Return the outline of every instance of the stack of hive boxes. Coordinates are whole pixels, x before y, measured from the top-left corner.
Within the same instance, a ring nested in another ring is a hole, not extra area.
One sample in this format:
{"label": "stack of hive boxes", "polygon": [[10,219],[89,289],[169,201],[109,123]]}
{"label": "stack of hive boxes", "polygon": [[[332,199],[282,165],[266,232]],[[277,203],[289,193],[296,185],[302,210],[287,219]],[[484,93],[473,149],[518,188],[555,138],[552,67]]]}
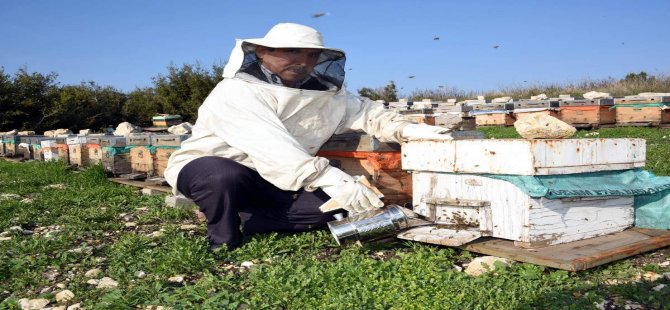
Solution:
{"label": "stack of hive boxes", "polygon": [[70,164],[75,165],[82,167],[89,166],[89,153],[86,147],[87,140],[86,136],[75,135],[66,138],[66,143],[68,146],[68,155]]}
{"label": "stack of hive boxes", "polygon": [[101,137],[100,144],[102,152],[102,162],[104,170],[109,174],[116,175],[128,174],[132,172],[130,157],[130,148],[126,147],[127,143],[125,136],[105,136]]}
{"label": "stack of hive boxes", "polygon": [[131,169],[133,173],[139,173],[144,174],[147,176],[154,176],[155,174],[154,158],[156,149],[151,146],[151,134],[132,134],[127,137],[127,144],[130,148],[130,153]]}
{"label": "stack of hive boxes", "polygon": [[576,127],[584,127],[597,128],[603,125],[616,124],[616,112],[612,108],[615,99],[571,99],[569,100],[563,100],[559,101],[559,116],[561,120]]}
{"label": "stack of hive boxes", "polygon": [[625,98],[614,98],[614,105],[616,112],[616,121],[617,125],[628,126],[635,126],[639,125],[646,126],[656,126],[670,123],[670,109],[667,108],[670,106],[670,96],[626,96]]}
{"label": "stack of hive boxes", "polygon": [[645,141],[641,139],[488,139],[484,140],[417,140],[408,142],[402,146],[402,168],[412,172],[413,188],[413,207],[415,212],[435,220],[441,227],[431,226],[414,230],[400,237],[407,239],[453,246],[457,246],[483,236],[490,236],[514,241],[518,247],[539,247],[575,241],[621,231],[632,226],[634,218],[633,197],[617,195],[609,196],[597,196],[576,194],[564,199],[550,199],[543,196],[533,196],[510,181],[491,175],[520,176],[533,176],[570,175],[574,177],[582,173],[622,170],[643,167],[645,162]]}
{"label": "stack of hive boxes", "polygon": [[152,135],[151,138],[151,143],[155,150],[155,165],[154,163],[156,174],[159,176],[163,176],[166,167],[170,156],[174,152],[179,149],[182,142],[187,139],[191,135]]}

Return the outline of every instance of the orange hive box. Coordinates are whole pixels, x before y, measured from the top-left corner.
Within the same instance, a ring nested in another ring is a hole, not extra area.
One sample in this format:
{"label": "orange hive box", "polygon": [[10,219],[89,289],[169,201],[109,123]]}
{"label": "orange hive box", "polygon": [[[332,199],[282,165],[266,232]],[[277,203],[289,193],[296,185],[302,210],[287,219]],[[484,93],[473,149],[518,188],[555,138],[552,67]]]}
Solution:
{"label": "orange hive box", "polygon": [[149,176],[155,175],[154,158],[155,152],[155,148],[148,146],[135,146],[131,148],[130,152],[131,168],[133,173],[143,173]]}
{"label": "orange hive box", "polygon": [[412,181],[411,174],[401,169],[401,162],[400,151],[387,151],[383,152],[367,151],[339,151],[321,150],[316,155],[329,159],[332,165],[339,168],[353,176],[358,175],[363,175],[369,180],[371,184],[379,189],[384,195],[384,202],[387,204],[398,204],[403,205],[412,201]]}

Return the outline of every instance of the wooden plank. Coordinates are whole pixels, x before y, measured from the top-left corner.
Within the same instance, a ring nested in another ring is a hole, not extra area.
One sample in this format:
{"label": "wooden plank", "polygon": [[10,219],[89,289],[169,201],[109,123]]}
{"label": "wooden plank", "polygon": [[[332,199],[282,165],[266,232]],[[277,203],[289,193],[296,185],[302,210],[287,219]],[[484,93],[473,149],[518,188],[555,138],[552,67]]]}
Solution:
{"label": "wooden plank", "polygon": [[492,238],[481,238],[459,248],[478,253],[506,258],[518,261],[530,263],[571,271],[578,271],[583,270],[670,245],[670,230],[632,228],[622,232],[563,244],[549,246],[537,249],[525,249],[516,247],[512,241]]}
{"label": "wooden plank", "polygon": [[130,180],[123,178],[110,178],[111,181],[121,184],[144,188],[152,189],[167,193],[172,193],[172,188],[169,186],[162,186],[150,183],[144,182],[145,181]]}

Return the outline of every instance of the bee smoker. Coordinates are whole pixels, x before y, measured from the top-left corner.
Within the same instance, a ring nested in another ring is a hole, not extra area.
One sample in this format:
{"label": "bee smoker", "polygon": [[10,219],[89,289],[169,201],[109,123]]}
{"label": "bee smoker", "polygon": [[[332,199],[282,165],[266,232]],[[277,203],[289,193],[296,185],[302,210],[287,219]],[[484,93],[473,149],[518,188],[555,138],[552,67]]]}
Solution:
{"label": "bee smoker", "polygon": [[329,229],[339,246],[340,244],[350,241],[366,241],[385,238],[394,235],[403,230],[414,227],[419,226],[429,225],[433,223],[412,211],[398,205],[389,205],[382,208],[354,215],[333,221],[327,223]]}

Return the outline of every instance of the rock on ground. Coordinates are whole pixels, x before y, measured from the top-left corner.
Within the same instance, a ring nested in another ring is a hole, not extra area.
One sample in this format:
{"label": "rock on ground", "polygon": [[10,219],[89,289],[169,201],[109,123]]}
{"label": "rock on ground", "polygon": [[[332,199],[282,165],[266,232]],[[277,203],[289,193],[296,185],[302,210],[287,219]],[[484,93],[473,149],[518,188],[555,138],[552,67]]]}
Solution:
{"label": "rock on ground", "polygon": [[467,266],[465,270],[465,273],[472,276],[478,276],[487,272],[495,269],[495,263],[499,262],[505,265],[510,265],[511,261],[507,259],[493,256],[481,256],[483,257],[478,257],[472,260]]}
{"label": "rock on ground", "polygon": [[523,138],[530,139],[559,139],[571,137],[576,132],[576,128],[552,116],[541,113],[535,113],[515,122],[514,126],[516,130]]}

